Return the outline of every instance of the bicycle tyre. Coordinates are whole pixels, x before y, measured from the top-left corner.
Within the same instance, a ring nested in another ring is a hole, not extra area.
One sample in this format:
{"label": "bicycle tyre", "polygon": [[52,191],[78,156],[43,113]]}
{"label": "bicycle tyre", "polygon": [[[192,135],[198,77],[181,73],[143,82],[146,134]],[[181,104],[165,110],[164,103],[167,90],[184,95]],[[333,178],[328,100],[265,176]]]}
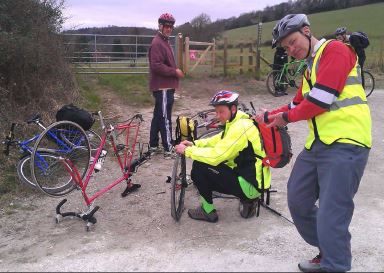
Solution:
{"label": "bicycle tyre", "polygon": [[197,139],[202,139],[211,137],[217,134],[222,132],[222,129],[221,128],[217,128],[215,129],[214,129],[207,131],[203,133],[200,136],[199,135]]}
{"label": "bicycle tyre", "polygon": [[280,75],[280,71],[276,70],[273,70],[267,75],[266,84],[268,92],[274,96],[279,92],[285,92],[288,88],[288,84],[287,79],[285,75],[283,75],[281,80],[286,84],[279,84],[277,83],[277,79]]}
{"label": "bicycle tyre", "polygon": [[185,190],[188,185],[187,181],[186,172],[186,160],[185,155],[177,155],[176,159],[175,159],[173,168],[172,172],[171,183],[171,215],[174,220],[177,221],[180,219],[184,209],[184,204]]}
{"label": "bicycle tyre", "polygon": [[373,76],[370,72],[366,71],[363,71],[364,83],[364,90],[367,98],[371,95],[375,87],[375,80]]}
{"label": "bicycle tyre", "polygon": [[[68,182],[68,176],[74,167],[77,171],[80,178],[83,179],[88,169],[91,155],[91,150],[89,141],[86,133],[78,124],[68,121],[60,121],[52,124],[45,129],[36,141],[31,158],[31,172],[33,181],[41,191],[53,197],[60,197],[68,194],[77,187],[76,181],[70,182],[71,186],[60,192],[53,192],[46,189],[56,189],[65,188]],[[48,152],[55,155],[48,163],[41,158],[40,152]]]}
{"label": "bicycle tyre", "polygon": [[[31,164],[30,162],[31,158],[31,154],[30,154],[23,157],[18,161],[17,166],[17,172],[19,179],[20,183],[32,189],[39,189],[38,187],[33,181],[31,173]],[[45,190],[51,193],[51,194],[55,194],[63,192],[74,186],[72,182],[72,178],[68,173],[68,182],[63,185],[62,187],[58,188],[46,188]],[[54,154],[49,153],[45,152],[40,152],[40,156],[45,157],[56,157],[56,155]]]}
{"label": "bicycle tyre", "polygon": [[101,138],[100,135],[93,130],[87,130],[86,133],[90,144],[91,152],[91,156],[93,156],[93,158],[96,154],[97,149],[98,149],[101,142]]}

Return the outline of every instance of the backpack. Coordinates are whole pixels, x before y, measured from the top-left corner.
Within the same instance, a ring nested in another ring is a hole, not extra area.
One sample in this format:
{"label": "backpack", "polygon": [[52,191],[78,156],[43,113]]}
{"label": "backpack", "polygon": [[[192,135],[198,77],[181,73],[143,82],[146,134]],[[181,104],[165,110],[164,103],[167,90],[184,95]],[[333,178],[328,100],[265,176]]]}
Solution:
{"label": "backpack", "polygon": [[281,168],[287,165],[290,161],[292,157],[291,141],[290,136],[288,133],[287,127],[279,128],[281,127],[274,127],[268,128],[267,124],[263,123],[259,124],[255,121],[254,122],[255,125],[259,130],[262,142],[266,155],[267,156],[263,158],[256,155],[257,157],[261,159],[264,165],[274,168]]}
{"label": "backpack", "polygon": [[60,109],[57,111],[56,115],[56,119],[57,121],[61,121],[65,120],[74,122],[81,126],[84,130],[89,130],[92,126],[95,121],[91,113],[83,109],[79,108],[71,103],[72,104],[65,105]]}
{"label": "backpack", "polygon": [[183,116],[178,116],[176,120],[175,139],[175,144],[179,144],[181,141],[185,140],[192,141],[192,142],[197,139],[197,130],[194,129],[197,127],[197,121],[193,121],[193,120],[187,117]]}
{"label": "backpack", "polygon": [[[274,168],[281,168],[287,165],[290,161],[292,157],[291,139],[288,130],[287,126],[283,127],[274,127],[268,128],[266,123],[257,123],[254,119],[254,125],[258,128],[260,133],[260,137],[262,141],[262,145],[267,156],[263,158],[257,155],[258,158],[262,160],[264,166],[268,166]],[[250,104],[253,110],[253,113],[256,113],[255,107],[251,101]],[[249,113],[250,117],[253,115]]]}
{"label": "backpack", "polygon": [[366,48],[368,47],[370,43],[368,37],[366,33],[359,31],[351,33],[351,36],[357,37],[359,39],[361,47],[365,49]]}

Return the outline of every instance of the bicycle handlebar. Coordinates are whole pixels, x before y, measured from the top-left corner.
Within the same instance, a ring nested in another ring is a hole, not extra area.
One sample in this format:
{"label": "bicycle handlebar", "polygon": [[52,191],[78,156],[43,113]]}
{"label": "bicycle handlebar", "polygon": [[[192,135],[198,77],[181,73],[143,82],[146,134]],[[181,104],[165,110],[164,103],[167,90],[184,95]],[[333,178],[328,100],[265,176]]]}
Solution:
{"label": "bicycle handlebar", "polygon": [[4,151],[3,151],[5,155],[9,155],[10,146],[14,143],[13,139],[14,135],[14,131],[16,124],[17,123],[13,123],[12,122],[10,131],[8,135],[8,137],[7,135],[5,141],[1,142],[6,145],[6,147]]}

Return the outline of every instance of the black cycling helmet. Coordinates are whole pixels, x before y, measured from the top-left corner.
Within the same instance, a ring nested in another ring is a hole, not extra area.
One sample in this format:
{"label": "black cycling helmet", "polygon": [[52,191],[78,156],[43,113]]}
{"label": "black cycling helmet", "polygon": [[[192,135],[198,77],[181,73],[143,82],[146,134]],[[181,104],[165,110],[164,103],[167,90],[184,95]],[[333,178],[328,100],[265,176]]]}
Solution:
{"label": "black cycling helmet", "polygon": [[342,35],[346,33],[347,29],[346,27],[338,27],[335,32],[334,34],[337,35]]}
{"label": "black cycling helmet", "polygon": [[235,92],[226,90],[221,90],[217,92],[212,98],[209,105],[215,106],[218,105],[225,105],[229,106],[234,105],[238,105],[238,100],[239,94]]}
{"label": "black cycling helmet", "polygon": [[300,31],[301,28],[305,26],[309,26],[310,24],[306,15],[304,14],[289,14],[284,17],[278,22],[277,23],[273,29],[272,34],[273,38],[272,43],[272,48],[275,48],[280,41],[287,36],[292,33],[298,31]]}

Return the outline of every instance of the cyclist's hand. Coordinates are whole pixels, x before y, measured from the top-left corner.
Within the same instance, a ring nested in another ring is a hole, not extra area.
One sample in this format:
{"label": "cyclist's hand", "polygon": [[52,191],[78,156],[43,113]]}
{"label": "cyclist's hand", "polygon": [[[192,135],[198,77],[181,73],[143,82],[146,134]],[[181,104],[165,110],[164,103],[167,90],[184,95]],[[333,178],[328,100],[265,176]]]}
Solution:
{"label": "cyclist's hand", "polygon": [[183,78],[184,76],[184,72],[183,74],[182,70],[178,69],[176,69],[176,73],[178,78]]}
{"label": "cyclist's hand", "polygon": [[193,143],[187,140],[183,140],[180,144],[182,144],[186,146],[193,146]]}
{"label": "cyclist's hand", "polygon": [[252,119],[253,119],[259,123],[263,123],[267,122],[265,120],[265,115],[267,111],[267,109],[261,108],[260,109],[261,112],[253,116]]}
{"label": "cyclist's hand", "polygon": [[180,154],[184,154],[185,150],[187,146],[181,143],[177,145],[176,144],[175,149],[176,153]]}
{"label": "cyclist's hand", "polygon": [[268,128],[271,127],[275,126],[279,127],[283,127],[287,125],[289,123],[283,119],[283,112],[280,112],[276,114],[269,115],[268,118],[270,122],[267,126]]}

